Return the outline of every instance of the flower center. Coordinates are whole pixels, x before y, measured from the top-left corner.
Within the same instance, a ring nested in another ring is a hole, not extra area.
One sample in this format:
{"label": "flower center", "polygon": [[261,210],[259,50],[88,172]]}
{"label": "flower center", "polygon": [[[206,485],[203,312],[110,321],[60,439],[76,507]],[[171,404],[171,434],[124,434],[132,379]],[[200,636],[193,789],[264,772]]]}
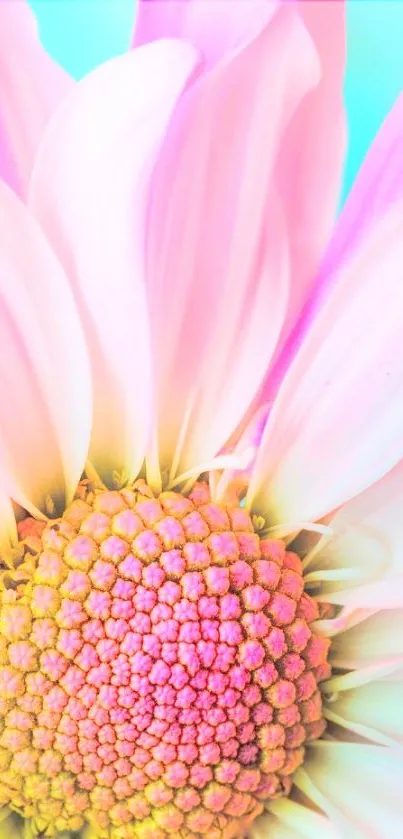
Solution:
{"label": "flower center", "polygon": [[188,498],[176,492],[164,492],[156,499],[143,481],[121,492],[94,490],[82,483],[78,497],[62,517],[43,526],[29,518],[20,525],[21,544],[11,568],[0,570],[0,803],[30,820],[34,833],[78,830],[88,823],[97,835],[122,839],[193,839],[205,835],[212,839],[228,839],[242,835],[270,799],[289,794],[293,774],[303,761],[305,744],[323,733],[325,726],[318,683],[329,676],[328,642],[315,636],[310,625],[318,616],[317,606],[304,590],[300,559],[278,540],[260,539],[247,512],[239,506],[228,507],[211,503],[206,484],[197,483]]}

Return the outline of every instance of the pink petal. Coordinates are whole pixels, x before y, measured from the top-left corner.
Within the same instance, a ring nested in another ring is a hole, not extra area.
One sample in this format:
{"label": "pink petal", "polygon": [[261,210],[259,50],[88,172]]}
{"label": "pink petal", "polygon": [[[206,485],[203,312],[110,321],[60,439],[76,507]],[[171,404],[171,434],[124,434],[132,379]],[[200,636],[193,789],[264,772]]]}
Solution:
{"label": "pink petal", "polygon": [[[271,406],[267,405],[261,405],[260,409],[256,411],[235,445],[230,440],[225,449],[225,454],[232,453],[239,462],[234,465],[238,468],[225,470],[220,477],[214,491],[210,488],[211,495],[218,500],[226,500],[228,504],[231,496],[235,501],[244,495],[249,483],[255,461],[259,448],[260,442]],[[242,461],[247,458],[246,467],[241,466]]]}
{"label": "pink petal", "polygon": [[361,238],[365,236],[376,219],[381,219],[392,205],[400,200],[403,194],[403,158],[402,153],[403,121],[403,94],[397,100],[380,129],[364,161],[339,219],[311,293],[299,322],[288,338],[262,398],[268,398],[268,393],[273,394],[308,330],[316,312],[328,294],[337,275],[338,267],[359,245]]}
{"label": "pink petal", "polygon": [[43,225],[63,264],[69,271],[89,342],[93,372],[95,407],[90,460],[100,475],[110,483],[116,478],[131,480],[136,476],[143,461],[151,424],[151,375],[143,258],[147,189],[154,158],[177,99],[196,63],[195,51],[187,44],[171,41],[160,41],[113,60],[100,67],[78,84],[52,121],[41,145],[33,178],[30,204]]}
{"label": "pink petal", "polygon": [[7,480],[4,475],[4,471],[1,467],[0,474],[0,556],[3,551],[7,551],[11,546],[16,544],[18,540],[16,525],[12,504],[9,498]]}
{"label": "pink petal", "polygon": [[400,205],[371,230],[362,247],[341,271],[332,294],[319,312],[304,343],[283,382],[264,433],[249,492],[249,501],[272,521],[283,522],[316,521],[385,475],[403,455],[403,357],[400,351],[403,311],[403,294],[400,269],[403,259],[403,213]]}
{"label": "pink petal", "polygon": [[318,67],[312,44],[293,8],[283,8],[253,42],[199,80],[182,99],[155,173],[149,219],[147,273],[157,374],[160,457],[164,466],[170,463],[180,437],[178,464],[185,470],[208,459],[218,451],[237,426],[262,381],[284,319],[288,290],[287,232],[284,225],[282,205],[271,180],[284,129],[304,95],[317,80]]}
{"label": "pink petal", "polygon": [[0,176],[17,192],[25,198],[36,151],[48,119],[62,98],[73,85],[72,79],[47,54],[40,44],[34,15],[25,0],[0,0]]}
{"label": "pink petal", "polygon": [[235,0],[215,0],[211,2],[198,0],[139,0],[133,43],[134,47],[160,38],[167,37],[181,38],[190,42],[202,53],[204,60],[202,68],[204,72],[211,68],[222,58],[244,46],[256,37],[272,16],[278,4],[278,0],[250,0],[246,3]]}
{"label": "pink petal", "polygon": [[0,310],[2,350],[0,354],[0,387],[3,397],[0,412],[0,459],[4,464],[4,472],[7,488],[14,499],[29,509],[34,505],[43,511],[51,512],[50,498],[59,509],[72,498],[85,463],[91,423],[90,378],[84,339],[66,277],[37,225],[11,190],[0,182],[0,278],[2,303]]}

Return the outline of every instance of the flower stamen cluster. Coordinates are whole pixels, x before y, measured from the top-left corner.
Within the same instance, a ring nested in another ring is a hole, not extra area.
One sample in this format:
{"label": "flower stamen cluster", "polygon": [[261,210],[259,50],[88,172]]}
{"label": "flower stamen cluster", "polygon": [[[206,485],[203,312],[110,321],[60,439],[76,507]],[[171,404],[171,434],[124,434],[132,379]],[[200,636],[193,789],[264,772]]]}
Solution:
{"label": "flower stamen cluster", "polygon": [[328,642],[315,636],[310,625],[318,618],[318,607],[304,590],[301,562],[280,540],[260,539],[243,507],[212,504],[206,484],[198,483],[188,497],[172,490],[155,497],[144,483],[117,492],[81,486],[79,495],[61,518],[42,525],[28,519],[20,524],[21,549],[12,569],[0,569],[0,802],[30,819],[35,831],[78,830],[88,822],[99,835],[127,839],[192,839],[204,835],[212,839],[228,839],[241,835],[263,810],[264,802],[289,793],[293,774],[303,761],[305,744],[321,735],[325,727],[318,683],[329,676]]}

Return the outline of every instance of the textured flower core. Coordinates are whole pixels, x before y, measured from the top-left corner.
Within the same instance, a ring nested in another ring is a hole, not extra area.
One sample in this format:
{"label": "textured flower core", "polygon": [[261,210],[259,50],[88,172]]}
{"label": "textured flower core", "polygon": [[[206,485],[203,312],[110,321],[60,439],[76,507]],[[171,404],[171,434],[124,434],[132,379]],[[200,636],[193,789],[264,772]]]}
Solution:
{"label": "textured flower core", "polygon": [[327,662],[328,642],[315,636],[310,625],[318,616],[318,607],[304,590],[300,558],[277,540],[260,539],[246,510],[211,503],[206,484],[198,483],[188,498],[176,492],[164,492],[156,499],[143,481],[119,492],[94,489],[83,482],[78,496],[62,517],[44,525],[27,518],[19,527],[21,543],[8,567],[0,566],[0,803],[30,820],[34,832],[55,833],[90,825],[98,835],[120,839],[165,839],[171,835],[180,839],[228,839],[242,835],[270,799],[289,794],[292,775],[304,759],[304,744],[321,735],[325,727],[318,683],[331,672]]}

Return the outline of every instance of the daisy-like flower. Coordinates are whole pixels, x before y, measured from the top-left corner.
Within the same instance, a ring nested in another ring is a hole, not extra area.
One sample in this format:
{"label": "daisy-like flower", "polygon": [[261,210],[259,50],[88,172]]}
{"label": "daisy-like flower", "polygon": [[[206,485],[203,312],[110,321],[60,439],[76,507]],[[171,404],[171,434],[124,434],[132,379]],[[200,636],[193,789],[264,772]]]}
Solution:
{"label": "daisy-like flower", "polygon": [[2,346],[0,369],[0,801],[1,837],[78,836],[93,839],[397,839],[401,830],[403,655],[403,576],[400,521],[403,498],[403,295],[400,277],[403,253],[400,157],[403,106],[399,100],[376,139],[326,251],[335,213],[344,149],[342,3],[256,3],[142,3],[132,52],[104,64],[75,86],[41,49],[25,4],[0,3],[1,62],[0,311]]}

